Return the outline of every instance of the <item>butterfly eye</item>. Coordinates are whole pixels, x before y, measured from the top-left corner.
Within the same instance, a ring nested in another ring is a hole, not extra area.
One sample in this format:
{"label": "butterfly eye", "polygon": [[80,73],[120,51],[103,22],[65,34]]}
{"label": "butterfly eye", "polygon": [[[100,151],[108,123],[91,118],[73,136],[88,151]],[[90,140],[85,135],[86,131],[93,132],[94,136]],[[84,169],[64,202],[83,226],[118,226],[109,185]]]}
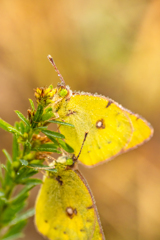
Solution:
{"label": "butterfly eye", "polygon": [[66,165],[70,166],[73,165],[74,161],[73,163],[73,159],[69,158],[66,160]]}
{"label": "butterfly eye", "polygon": [[59,95],[61,97],[65,97],[68,93],[68,91],[64,88],[60,90]]}

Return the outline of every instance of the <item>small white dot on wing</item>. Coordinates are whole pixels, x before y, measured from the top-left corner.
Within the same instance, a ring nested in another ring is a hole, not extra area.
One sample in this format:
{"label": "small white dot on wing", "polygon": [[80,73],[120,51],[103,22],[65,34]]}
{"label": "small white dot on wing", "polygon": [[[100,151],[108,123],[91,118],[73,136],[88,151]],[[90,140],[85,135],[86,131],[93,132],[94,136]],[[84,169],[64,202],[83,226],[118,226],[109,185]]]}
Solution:
{"label": "small white dot on wing", "polygon": [[73,215],[73,209],[68,207],[67,209],[67,213],[71,215],[72,213]]}

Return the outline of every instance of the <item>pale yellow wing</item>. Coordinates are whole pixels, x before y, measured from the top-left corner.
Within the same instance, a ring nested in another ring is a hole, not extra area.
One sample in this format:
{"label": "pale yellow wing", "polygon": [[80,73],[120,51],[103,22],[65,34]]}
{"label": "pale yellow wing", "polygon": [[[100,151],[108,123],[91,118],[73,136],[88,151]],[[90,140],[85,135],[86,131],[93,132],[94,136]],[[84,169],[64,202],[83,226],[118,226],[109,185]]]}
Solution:
{"label": "pale yellow wing", "polygon": [[74,94],[69,100],[62,102],[61,106],[58,111],[59,117],[69,123],[73,124],[75,128],[61,126],[60,129],[61,133],[65,135],[67,144],[68,142],[75,151],[75,154],[78,155],[84,138],[84,132],[89,131],[88,135],[80,156],[79,159],[82,163],[88,166],[92,166],[114,157],[119,154],[124,152],[137,146],[148,140],[153,134],[153,130],[149,123],[145,120],[141,118],[137,115],[125,109],[113,101],[107,98],[100,96],[96,96],[84,94]]}
{"label": "pale yellow wing", "polygon": [[94,200],[90,192],[88,185],[86,186],[84,182],[81,178],[81,174],[72,170],[67,170],[61,172],[56,175],[52,175],[52,177],[46,177],[42,186],[39,193],[36,203],[35,210],[36,210],[35,217],[35,223],[39,232],[51,240],[72,240],[70,239],[79,240],[104,240],[105,238],[103,234],[97,212],[94,206],[95,205]]}
{"label": "pale yellow wing", "polygon": [[133,132],[132,124],[129,117],[121,107],[117,104],[111,100],[104,97],[89,95],[73,95],[70,100],[62,102],[61,106],[58,111],[59,117],[69,123],[73,124],[76,128],[66,127],[60,126],[61,133],[65,135],[66,141],[75,151],[75,154],[78,155],[83,141],[85,132],[89,131],[87,138],[83,147],[82,152],[79,159],[82,163],[88,166],[92,166],[106,160],[110,159],[118,154],[123,151],[130,141],[132,136]]}
{"label": "pale yellow wing", "polygon": [[125,111],[128,115],[132,123],[134,131],[133,130],[133,134],[131,140],[127,146],[125,147],[125,151],[132,149],[142,144],[146,141],[147,141],[152,137],[153,133],[153,129],[151,125],[144,119],[138,115],[133,113],[128,110],[124,109]]}

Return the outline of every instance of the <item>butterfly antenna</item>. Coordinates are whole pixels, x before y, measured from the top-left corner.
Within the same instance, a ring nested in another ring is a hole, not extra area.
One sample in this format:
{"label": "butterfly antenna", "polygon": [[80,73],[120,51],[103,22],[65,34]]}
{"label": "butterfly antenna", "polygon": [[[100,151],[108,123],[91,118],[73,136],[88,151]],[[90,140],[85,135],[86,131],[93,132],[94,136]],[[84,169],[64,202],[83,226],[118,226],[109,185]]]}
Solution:
{"label": "butterfly antenna", "polygon": [[88,134],[90,132],[86,131],[88,132],[85,132],[85,134],[82,144],[81,148],[77,157],[75,158],[78,159],[80,155],[83,148],[85,142]]}
{"label": "butterfly antenna", "polygon": [[58,76],[63,84],[64,85],[66,85],[64,80],[57,67],[51,55],[48,55],[47,57],[50,62],[54,68],[55,70],[58,74]]}

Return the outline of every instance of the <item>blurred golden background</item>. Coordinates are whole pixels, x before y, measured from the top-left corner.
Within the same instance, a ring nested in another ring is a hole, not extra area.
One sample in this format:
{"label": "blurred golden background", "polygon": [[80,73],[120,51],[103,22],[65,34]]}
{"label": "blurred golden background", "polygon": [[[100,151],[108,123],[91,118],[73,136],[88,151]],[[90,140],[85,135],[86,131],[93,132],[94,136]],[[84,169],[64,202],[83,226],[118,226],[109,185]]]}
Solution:
{"label": "blurred golden background", "polygon": [[[47,86],[52,83],[56,86],[59,79],[53,68],[47,59],[48,53],[52,55],[67,84],[74,90],[88,91],[93,93],[97,92],[113,99],[132,111],[138,113],[150,121],[155,130],[154,136],[150,141],[139,148],[118,157],[112,161],[91,169],[80,166],[81,171],[88,181],[96,200],[102,223],[107,240],[160,240],[160,126],[159,122],[160,114],[160,34],[160,1],[138,0],[123,0],[77,1],[71,0],[65,1],[47,0],[43,1],[33,0],[24,1],[18,0],[11,1],[0,0],[0,117],[12,125],[18,118],[13,110],[20,110],[26,117],[26,112],[30,105],[28,99],[33,97],[33,88]],[[26,226],[24,239],[40,240],[44,239],[36,232],[33,217]],[[0,129],[0,149],[5,148],[11,153],[11,146],[12,140],[10,134]],[[39,186],[35,187],[30,195],[28,207],[33,207]],[[5,160],[1,151],[0,160]]]}

